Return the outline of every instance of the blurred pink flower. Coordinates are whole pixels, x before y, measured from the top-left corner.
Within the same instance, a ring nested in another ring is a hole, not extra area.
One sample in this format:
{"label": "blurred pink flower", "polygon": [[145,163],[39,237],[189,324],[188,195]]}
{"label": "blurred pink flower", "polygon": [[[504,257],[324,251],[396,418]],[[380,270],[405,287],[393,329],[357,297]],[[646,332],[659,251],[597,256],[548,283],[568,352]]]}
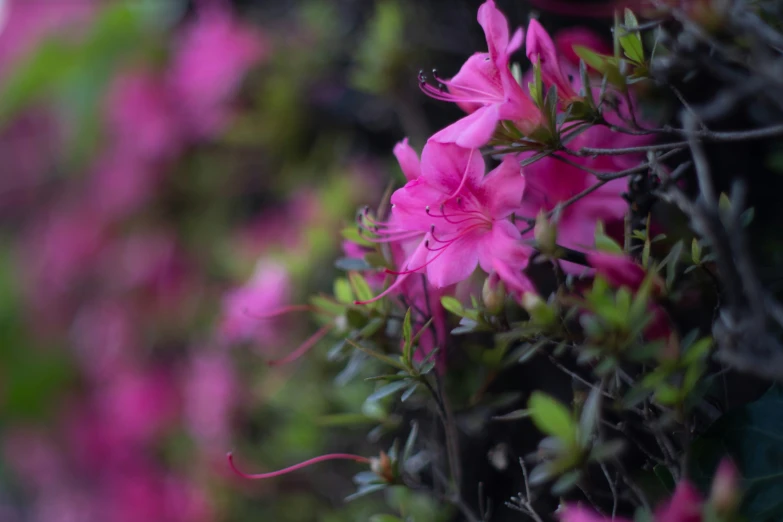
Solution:
{"label": "blurred pink flower", "polygon": [[116,300],[107,299],[103,301],[98,300],[84,305],[75,314],[70,331],[71,346],[81,368],[93,382],[102,382],[107,379],[111,379],[133,359],[133,352],[139,341],[139,333],[136,327],[137,319],[127,303]]}
{"label": "blurred pink flower", "polygon": [[287,303],[291,289],[288,271],[282,265],[262,260],[257,264],[254,274],[245,285],[228,293],[223,299],[222,316],[218,330],[223,342],[230,343],[249,341],[267,345],[275,344],[280,338],[279,320],[264,316],[281,308]]}
{"label": "blurred pink flower", "polygon": [[204,454],[222,459],[226,449],[231,444],[231,414],[238,398],[237,377],[230,358],[223,352],[206,352],[193,355],[189,361],[185,376],[183,393],[185,422],[191,435],[200,446]]}
{"label": "blurred pink flower", "polygon": [[241,79],[249,69],[267,54],[267,45],[260,33],[238,21],[221,2],[203,3],[194,22],[185,29],[177,46],[169,77],[172,95],[177,102],[179,111],[187,129],[197,138],[211,135],[225,125],[228,115],[226,104],[239,85]]}
{"label": "blurred pink flower", "polygon": [[69,26],[78,25],[88,21],[95,9],[95,0],[66,1],[54,2],[50,0],[6,0],[0,4],[0,78],[5,75],[13,62],[19,59],[43,38],[56,32],[60,37],[81,33],[72,30],[66,31]]}
{"label": "blurred pink flower", "polygon": [[657,508],[655,512],[655,518],[656,522],[702,522],[702,507],[704,500],[700,493],[692,484],[683,479],[677,486],[673,495],[670,500]]}
{"label": "blurred pink flower", "polygon": [[[654,522],[702,522],[703,499],[694,486],[687,481],[681,481],[677,486],[671,499],[667,501],[656,509],[654,515]],[[609,522],[613,520],[617,522],[631,522],[630,519],[622,518],[603,517],[592,510],[579,505],[569,504],[559,514],[560,522]]]}
{"label": "blurred pink flower", "polygon": [[170,92],[167,86],[161,79],[149,72],[143,71],[135,71],[122,74],[116,79],[110,91],[107,102],[107,120],[115,154],[147,161],[158,161],[172,156],[178,152],[182,146],[183,128],[178,119],[174,106],[176,95]]}

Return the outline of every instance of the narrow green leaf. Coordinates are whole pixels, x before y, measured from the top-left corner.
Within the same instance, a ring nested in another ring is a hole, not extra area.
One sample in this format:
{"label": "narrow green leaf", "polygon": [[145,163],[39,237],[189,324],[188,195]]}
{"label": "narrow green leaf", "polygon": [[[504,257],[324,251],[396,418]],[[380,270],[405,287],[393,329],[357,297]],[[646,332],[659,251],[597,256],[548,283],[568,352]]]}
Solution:
{"label": "narrow green leaf", "polygon": [[[641,37],[639,31],[627,30],[621,28],[620,30],[623,34],[619,38],[620,44],[626,56],[634,62],[640,64],[644,62],[644,55]],[[629,30],[638,27],[638,22],[635,16],[631,10],[626,8],[624,24]]]}
{"label": "narrow green leaf", "polygon": [[403,380],[392,382],[382,386],[374,392],[367,397],[366,401],[371,402],[376,402],[381,399],[395,393],[408,386],[409,385],[408,381]]}
{"label": "narrow green leaf", "polygon": [[375,351],[367,348],[349,339],[345,339],[349,344],[355,348],[385,363],[389,365],[405,372],[408,370],[404,364],[398,360],[395,360],[390,357]]}
{"label": "narrow green leaf", "polygon": [[[366,301],[372,299],[374,295],[369,285],[363,276],[357,272],[353,271],[348,273],[350,283],[354,293],[359,301]],[[376,303],[372,303],[368,306],[373,307]]]}
{"label": "narrow green leaf", "polygon": [[410,365],[412,360],[412,349],[413,345],[411,319],[411,309],[408,307],[403,322],[402,329],[404,346],[403,349],[403,359],[406,365]]}
{"label": "narrow green leaf", "polygon": [[456,298],[449,296],[445,296],[441,298],[441,303],[444,308],[448,311],[463,318],[465,314],[464,310],[461,304]]}
{"label": "narrow green leaf", "polygon": [[411,430],[406,441],[403,451],[402,458],[403,463],[407,461],[413,455],[413,451],[417,440],[418,432],[418,423],[414,421],[411,424]]}
{"label": "narrow green leaf", "polygon": [[531,396],[528,403],[528,407],[532,419],[535,425],[545,434],[554,436],[563,441],[566,445],[571,446],[576,443],[576,438],[577,426],[569,410],[563,405],[552,397],[541,392],[535,391]]}

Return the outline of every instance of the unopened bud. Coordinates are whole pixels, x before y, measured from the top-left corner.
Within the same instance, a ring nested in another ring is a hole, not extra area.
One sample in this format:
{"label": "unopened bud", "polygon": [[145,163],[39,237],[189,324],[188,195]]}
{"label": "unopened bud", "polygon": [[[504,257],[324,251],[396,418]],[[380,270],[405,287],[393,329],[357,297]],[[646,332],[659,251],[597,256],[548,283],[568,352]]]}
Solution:
{"label": "unopened bud", "polygon": [[720,515],[725,515],[733,513],[739,505],[740,496],[739,491],[739,474],[737,469],[732,460],[728,458],[724,458],[720,463],[717,469],[711,488],[710,499],[716,511]]}
{"label": "unopened bud", "polygon": [[482,299],[487,312],[492,315],[496,315],[502,311],[505,303],[506,295],[506,287],[497,274],[493,272],[485,280],[482,290]]}
{"label": "unopened bud", "polygon": [[549,221],[545,213],[541,212],[536,218],[536,221],[534,229],[534,237],[539,251],[546,255],[554,256],[556,251],[557,235],[557,228],[555,224]]}
{"label": "unopened bud", "polygon": [[537,294],[533,292],[525,292],[522,296],[520,301],[521,305],[530,315],[534,321],[542,325],[547,325],[552,323],[555,319],[554,313],[543,299]]}
{"label": "unopened bud", "polygon": [[370,459],[370,467],[373,472],[380,477],[387,483],[393,483],[395,480],[395,475],[391,459],[384,451],[381,451],[379,457]]}

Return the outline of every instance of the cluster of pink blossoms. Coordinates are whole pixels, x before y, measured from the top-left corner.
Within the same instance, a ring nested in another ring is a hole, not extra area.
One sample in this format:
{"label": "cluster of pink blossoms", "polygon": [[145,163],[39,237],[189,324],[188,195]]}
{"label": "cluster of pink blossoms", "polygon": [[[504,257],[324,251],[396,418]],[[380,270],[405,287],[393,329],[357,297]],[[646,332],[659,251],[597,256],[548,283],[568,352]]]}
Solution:
{"label": "cluster of pink blossoms", "polygon": [[[657,507],[651,520],[655,522],[701,522],[709,520],[730,520],[738,507],[740,498],[739,481],[739,472],[731,460],[725,458],[717,468],[710,492],[709,498],[705,499],[695,486],[686,480],[681,481],[677,486],[671,498]],[[625,518],[600,515],[593,510],[579,505],[569,505],[560,510],[559,516],[560,522],[631,522]]]}
{"label": "cluster of pink blossoms", "polygon": [[[597,222],[610,223],[622,220],[628,207],[622,195],[627,186],[622,178],[602,184],[581,168],[613,173],[629,167],[636,158],[626,156],[574,157],[575,166],[550,157],[541,158],[522,168],[520,164],[535,152],[505,153],[499,166],[487,173],[481,148],[489,145],[500,125],[512,126],[525,135],[543,126],[545,117],[531,95],[513,75],[509,65],[511,55],[525,42],[528,60],[539,67],[545,88],[556,87],[561,110],[580,98],[579,62],[571,46],[578,44],[605,51],[602,41],[586,30],[565,31],[554,42],[536,20],[531,20],[526,34],[521,28],[511,34],[506,19],[491,0],[479,7],[478,20],[486,36],[488,51],[473,54],[451,80],[437,78],[437,88],[422,80],[422,91],[437,99],[457,103],[468,115],[433,135],[422,149],[421,162],[405,140],[394,151],[409,182],[393,194],[390,219],[381,223],[365,217],[362,221],[372,241],[399,245],[398,250],[404,253],[395,272],[397,280],[378,297],[397,292],[411,274],[423,272],[432,288],[443,288],[466,280],[478,266],[488,274],[495,274],[517,295],[536,290],[523,273],[532,252],[528,240],[533,236],[529,225],[541,212],[549,213],[562,206],[557,223],[557,240],[563,247],[592,250]],[[567,148],[640,145],[649,140],[645,137],[617,135],[608,126],[594,125],[568,142]],[[568,200],[597,184],[597,189],[573,202]],[[609,123],[619,118],[618,114],[605,114]],[[620,114],[629,109],[623,102],[618,102]],[[565,270],[574,271],[580,269],[565,262]]]}

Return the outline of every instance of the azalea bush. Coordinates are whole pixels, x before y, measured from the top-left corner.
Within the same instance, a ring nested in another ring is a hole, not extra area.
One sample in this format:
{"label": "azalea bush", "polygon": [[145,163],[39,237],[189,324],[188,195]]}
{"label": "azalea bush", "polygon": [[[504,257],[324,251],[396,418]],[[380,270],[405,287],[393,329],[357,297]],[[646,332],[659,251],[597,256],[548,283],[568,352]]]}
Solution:
{"label": "azalea bush", "polygon": [[0,282],[0,519],[17,521],[232,520],[512,521],[777,521],[783,517],[781,390],[783,367],[779,191],[782,187],[781,8],[774,2],[640,0],[587,4],[557,0],[444,5],[402,0],[367,2],[129,2],[8,0],[0,38],[0,149],[6,159],[0,181]]}
{"label": "azalea bush", "polygon": [[[429,497],[458,520],[631,520],[682,521],[778,520],[782,513],[776,497],[779,423],[763,413],[779,399],[782,309],[759,270],[749,236],[764,237],[763,229],[752,229],[756,207],[749,205],[748,188],[757,178],[740,170],[723,174],[707,147],[774,138],[782,133],[773,75],[760,72],[779,57],[777,15],[772,6],[722,2],[640,2],[614,7],[604,34],[576,26],[552,34],[534,17],[525,28],[513,28],[493,0],[479,6],[477,18],[487,44],[469,57],[455,74],[419,73],[422,94],[459,107],[465,114],[417,144],[403,137],[392,150],[405,179],[356,213],[356,222],[346,228],[333,293],[318,294],[299,307],[264,311],[264,318],[308,310],[319,325],[312,338],[272,365],[325,356],[344,367],[337,384],[362,379],[374,384],[360,411],[336,415],[341,424],[374,424],[369,440],[387,443],[372,452],[324,454],[280,470],[251,474],[249,459],[229,453],[231,469],[244,478],[271,480],[326,461],[345,460],[360,468],[350,500],[385,491],[391,511],[372,520],[418,520],[396,501],[399,490]],[[710,92],[693,92],[690,84],[711,78]],[[322,336],[332,338],[331,349],[319,356]],[[551,9],[562,13],[580,8],[555,3]],[[737,128],[714,129],[737,121],[745,122]]]}

